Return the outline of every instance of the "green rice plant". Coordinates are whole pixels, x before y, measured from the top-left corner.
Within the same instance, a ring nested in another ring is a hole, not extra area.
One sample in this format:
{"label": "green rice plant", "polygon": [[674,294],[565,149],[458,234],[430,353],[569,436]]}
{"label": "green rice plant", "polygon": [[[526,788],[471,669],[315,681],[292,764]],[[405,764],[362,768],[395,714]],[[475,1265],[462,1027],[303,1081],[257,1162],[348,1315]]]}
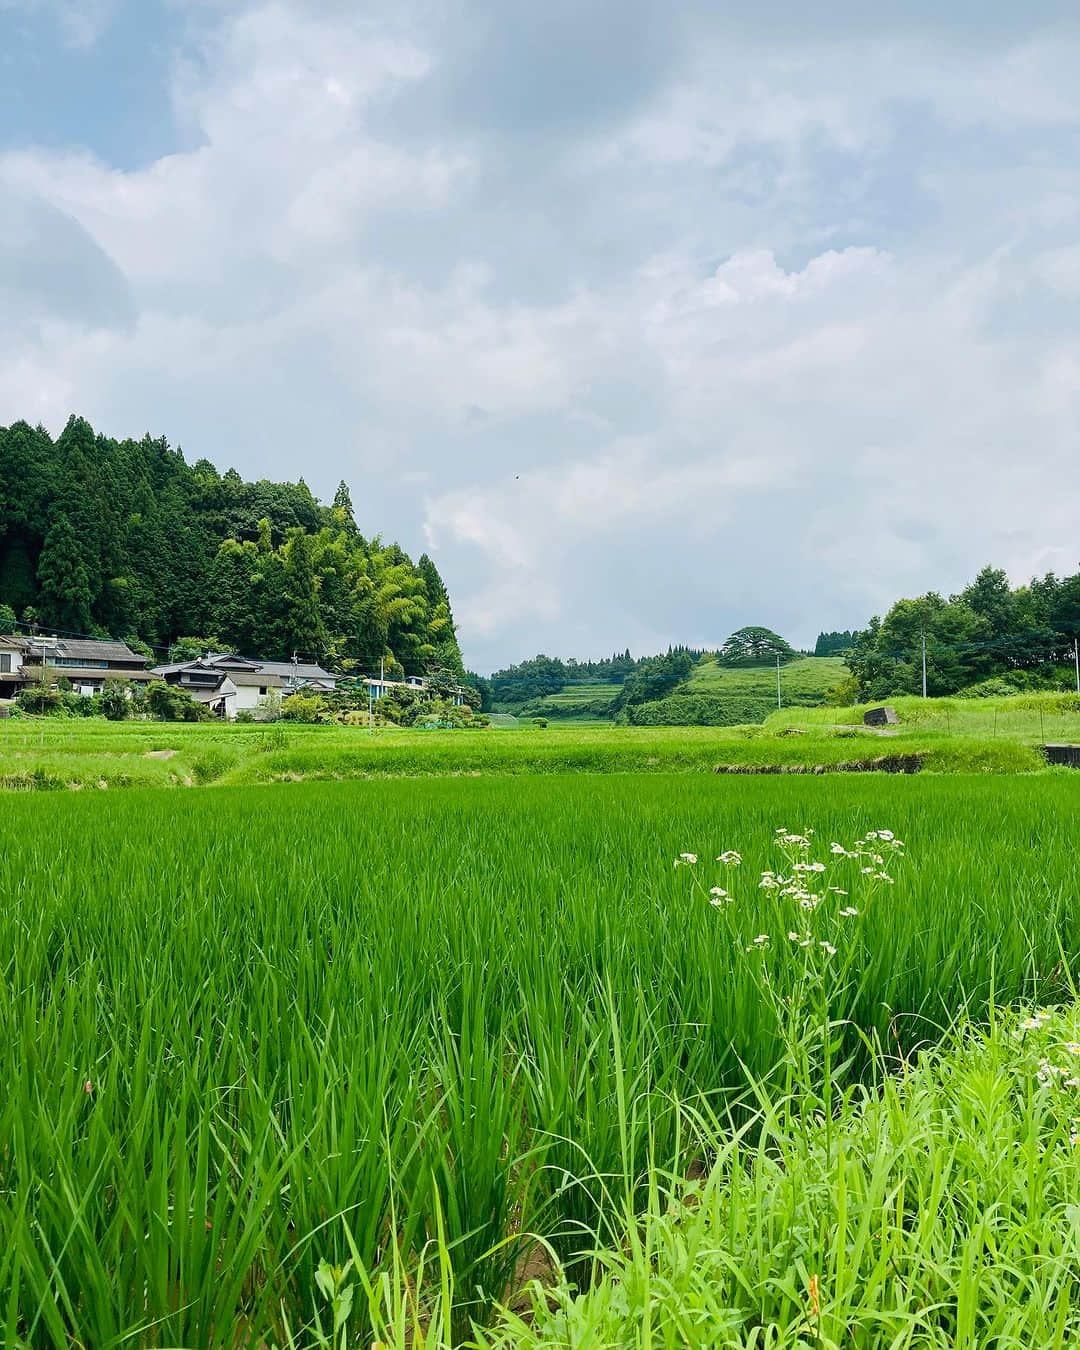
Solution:
{"label": "green rice plant", "polygon": [[[752,1087],[781,1102],[790,1040],[778,1011],[810,980],[803,947],[787,940],[776,893],[745,881],[732,904],[709,905],[712,878],[671,862],[688,849],[709,860],[738,849],[743,880],[794,871],[774,844],[776,827],[813,822],[819,840],[865,841],[884,825],[909,844],[902,873],[859,909],[849,967],[841,943],[819,1017],[840,1040],[825,1065],[804,1055],[790,1083],[833,1083],[838,1107],[879,1068],[872,1047],[900,1063],[934,1042],[963,1006],[977,1018],[995,1003],[1068,991],[1066,973],[1080,952],[1080,862],[1071,844],[1080,780],[1065,775],[916,777],[733,777],[656,772],[455,777],[173,790],[9,795],[0,825],[0,1344],[36,1347],[355,1344],[439,1345],[500,1334],[497,1310],[538,1262],[578,1287],[584,1308],[639,1219],[675,1194],[674,1180],[711,1171],[732,1122],[749,1149],[768,1124]],[[770,1003],[753,937],[773,934]],[[843,923],[838,899],[810,914],[815,925]],[[762,1253],[781,1242],[763,1227]]]}

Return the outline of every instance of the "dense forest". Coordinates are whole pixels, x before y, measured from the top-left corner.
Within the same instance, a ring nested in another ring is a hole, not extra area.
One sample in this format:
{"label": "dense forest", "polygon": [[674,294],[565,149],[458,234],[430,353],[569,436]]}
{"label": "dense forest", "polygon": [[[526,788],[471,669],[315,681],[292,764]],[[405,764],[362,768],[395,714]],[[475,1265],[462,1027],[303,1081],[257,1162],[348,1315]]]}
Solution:
{"label": "dense forest", "polygon": [[73,416],[56,439],[22,421],[0,430],[0,603],[5,617],[73,634],[125,637],[162,651],[184,636],[268,659],[298,658],[333,663],[340,669],[371,670],[386,660],[388,672],[463,671],[449,597],[434,563],[425,554],[415,564],[400,547],[360,533],[344,481],[330,506],[321,505],[304,483],[245,482],[233,468],[222,474],[204,458],[190,465],[165,439],[116,440],[97,434],[84,419]]}

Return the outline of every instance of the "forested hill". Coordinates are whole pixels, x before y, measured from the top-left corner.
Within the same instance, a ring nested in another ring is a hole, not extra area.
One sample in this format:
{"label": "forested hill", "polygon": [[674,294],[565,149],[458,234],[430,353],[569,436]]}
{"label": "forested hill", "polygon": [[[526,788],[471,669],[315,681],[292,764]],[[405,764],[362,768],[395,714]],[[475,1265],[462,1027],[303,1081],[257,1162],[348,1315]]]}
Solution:
{"label": "forested hill", "polygon": [[165,439],[115,440],[96,433],[86,420],[73,416],[58,439],[21,421],[0,429],[0,603],[4,615],[69,633],[135,638],[161,649],[183,635],[212,639],[217,646],[267,658],[333,661],[347,668],[375,668],[383,657],[412,674],[439,667],[461,674],[462,665],[448,594],[435,566],[425,554],[415,564],[400,547],[360,533],[344,482],[329,507],[319,503],[304,483],[245,482],[233,468],[222,474],[204,458],[190,465]]}

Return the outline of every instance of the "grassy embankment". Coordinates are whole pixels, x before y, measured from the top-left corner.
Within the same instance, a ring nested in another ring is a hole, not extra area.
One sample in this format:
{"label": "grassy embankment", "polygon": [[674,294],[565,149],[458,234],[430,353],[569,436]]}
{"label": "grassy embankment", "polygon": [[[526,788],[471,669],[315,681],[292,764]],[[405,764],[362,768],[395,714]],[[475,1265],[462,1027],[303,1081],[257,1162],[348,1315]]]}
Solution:
{"label": "grassy embankment", "polygon": [[[0,1342],[12,1346],[330,1345],[331,1310],[316,1281],[321,1258],[340,1266],[345,1345],[440,1348],[471,1336],[475,1319],[510,1345],[760,1345],[812,1345],[1070,1345],[1080,1333],[1075,1204],[1078,1161],[1066,1142],[1072,1087],[1038,1084],[1037,1058],[1067,1056],[1068,1031],[1047,1031],[1049,1050],[1020,1055],[1012,1035],[923,1068],[864,1105],[857,1084],[875,1080],[874,1044],[900,1065],[966,1006],[976,1018],[994,1001],[1068,996],[1067,967],[1080,956],[1080,866],[1074,845],[1080,777],[743,779],[661,774],[294,785],[268,790],[157,792],[9,797],[0,819],[0,1160]],[[816,826],[823,901],[813,908],[757,884],[763,869],[791,870],[773,841],[778,826]],[[558,1286],[557,1263],[592,1294],[527,1328],[501,1325],[492,1307],[540,1269]],[[908,842],[887,886],[828,848],[885,825]],[[581,1255],[609,1242],[599,1272]],[[735,847],[741,866],[711,861]],[[684,850],[702,862],[673,868]]]}
{"label": "grassy embankment", "polygon": [[1079,1103],[1076,1079],[1080,1019],[1073,1007],[1032,1028],[1030,1014],[996,1012],[989,1027],[957,1026],[937,1053],[926,1053],[915,1065],[894,1064],[872,1091],[854,1090],[825,1118],[819,1097],[784,1098],[763,1093],[758,1116],[743,1134],[706,1130],[716,1149],[711,1171],[701,1180],[660,1179],[644,1215],[629,1217],[622,1240],[604,1253],[600,1280],[584,1297],[574,1299],[565,1283],[534,1290],[527,1317],[509,1316],[485,1344],[518,1350],[620,1350],[624,1347],[860,1346],[896,1350],[930,1347],[1067,1350],[1080,1336],[1076,1270],[1080,1256],[1076,1211],[1080,1180]]}
{"label": "grassy embankment", "polygon": [[1049,740],[1080,741],[1080,700],[1068,695],[1034,695],[992,700],[897,700],[903,723],[883,734],[862,726],[862,709],[800,708],[773,714],[764,724],[739,727],[559,727],[416,732],[384,729],[372,736],[362,728],[284,724],[269,727],[214,724],[110,723],[98,719],[0,721],[0,787],[29,789],[240,784],[306,779],[569,772],[707,772],[720,765],[750,768],[826,767],[893,756],[922,755],[925,771],[1027,772],[1044,765],[1038,747]]}

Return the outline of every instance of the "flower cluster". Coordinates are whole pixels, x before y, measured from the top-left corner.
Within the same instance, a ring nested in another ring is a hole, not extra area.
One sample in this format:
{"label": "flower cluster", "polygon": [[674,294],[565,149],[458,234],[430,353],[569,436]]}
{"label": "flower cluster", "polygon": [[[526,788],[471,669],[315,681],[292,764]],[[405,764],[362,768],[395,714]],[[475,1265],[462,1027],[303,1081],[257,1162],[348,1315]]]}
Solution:
{"label": "flower cluster", "polygon": [[[833,840],[825,858],[814,857],[814,830],[797,831],[777,826],[773,842],[784,857],[784,865],[777,869],[769,868],[760,872],[756,887],[779,905],[789,904],[799,910],[803,921],[787,928],[787,941],[801,950],[818,952],[827,960],[837,956],[843,925],[861,916],[880,886],[894,884],[894,878],[885,866],[904,857],[904,843],[889,829],[870,830],[849,846]],[[737,897],[730,890],[731,883],[710,885],[695,879],[711,906],[718,909],[736,904]],[[715,855],[715,862],[731,870],[742,865],[742,855],[734,849],[726,849]],[[764,932],[744,943],[746,952],[760,951],[771,944],[771,935]],[[682,852],[675,860],[675,867],[695,867],[699,861],[698,853]],[[833,873],[844,868],[845,887],[834,883]],[[851,903],[850,887],[857,888],[861,904]]]}
{"label": "flower cluster", "polygon": [[[1035,1066],[1035,1080],[1042,1086],[1054,1085],[1080,1090],[1080,1041],[1063,1037],[1065,1027],[1063,1018],[1046,1009],[1038,1009],[1020,1020],[1016,1025],[1016,1035],[1031,1041],[1033,1050],[1042,1052]],[[1033,1038],[1029,1033],[1037,1033]]]}

